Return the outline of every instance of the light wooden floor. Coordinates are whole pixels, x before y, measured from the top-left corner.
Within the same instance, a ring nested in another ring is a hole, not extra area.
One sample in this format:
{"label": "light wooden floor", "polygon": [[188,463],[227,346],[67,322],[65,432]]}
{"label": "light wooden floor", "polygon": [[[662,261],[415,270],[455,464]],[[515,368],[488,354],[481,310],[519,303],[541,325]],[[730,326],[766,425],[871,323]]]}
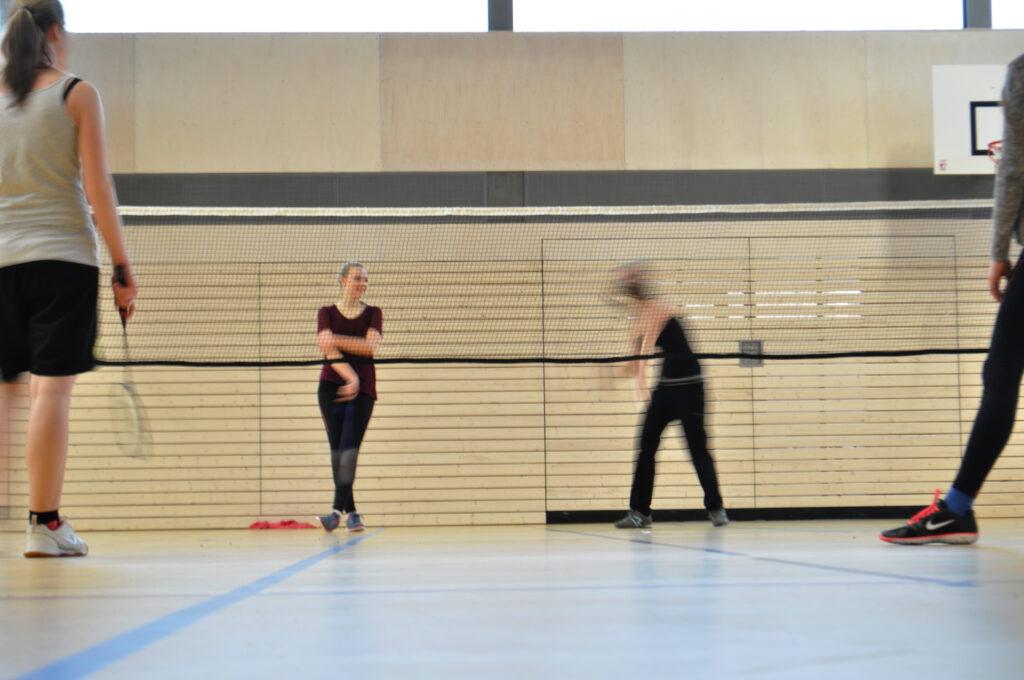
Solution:
{"label": "light wooden floor", "polygon": [[1018,520],[984,521],[982,543],[973,547],[899,547],[879,543],[875,533],[893,522],[740,522],[718,531],[702,523],[663,523],[646,532],[617,531],[605,525],[372,530],[358,537],[314,531],[89,532],[90,558],[29,561],[20,557],[23,535],[0,533],[0,677],[74,677],[95,671],[96,677],[323,678],[791,678],[1020,678],[1024,661],[1024,528]]}

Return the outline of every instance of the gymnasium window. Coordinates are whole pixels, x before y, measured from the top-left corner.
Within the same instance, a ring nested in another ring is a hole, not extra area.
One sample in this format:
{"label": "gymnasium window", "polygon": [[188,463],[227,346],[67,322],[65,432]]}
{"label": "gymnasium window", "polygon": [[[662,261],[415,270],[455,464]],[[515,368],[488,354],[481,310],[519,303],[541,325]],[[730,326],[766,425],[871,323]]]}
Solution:
{"label": "gymnasium window", "polygon": [[[802,0],[645,0],[514,0],[513,14],[515,30],[527,32],[566,31],[601,31],[624,32],[659,31],[821,31],[892,30],[958,30],[964,27],[963,0],[860,0],[840,1]],[[1009,4],[1021,0],[1002,0]]]}
{"label": "gymnasium window", "polygon": [[992,27],[995,29],[1024,29],[1024,3],[1020,0],[992,0],[991,4],[992,14]]}
{"label": "gymnasium window", "polygon": [[488,24],[488,0],[303,0],[299,3],[286,3],[279,0],[175,0],[171,2],[152,2],[148,0],[63,0],[68,30],[74,33],[376,33],[403,32],[486,32]]}

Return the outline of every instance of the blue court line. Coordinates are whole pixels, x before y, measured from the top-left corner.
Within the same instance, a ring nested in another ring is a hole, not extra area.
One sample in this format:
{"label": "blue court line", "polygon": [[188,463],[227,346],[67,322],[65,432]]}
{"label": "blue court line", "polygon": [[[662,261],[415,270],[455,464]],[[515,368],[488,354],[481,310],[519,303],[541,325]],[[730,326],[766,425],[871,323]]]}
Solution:
{"label": "blue court line", "polygon": [[833,589],[838,586],[879,586],[898,587],[903,585],[897,582],[880,583],[876,580],[842,581],[749,581],[730,583],[723,583],[718,580],[709,578],[703,581],[658,583],[631,583],[619,585],[515,586],[495,586],[435,588],[339,589],[328,589],[293,592],[268,593],[267,597],[290,599],[305,597],[348,597],[446,595],[479,595],[513,593],[531,594],[536,593],[642,591],[685,590],[697,589],[701,590],[731,588],[741,589],[786,588],[810,588],[817,587]]}
{"label": "blue court line", "polygon": [[65,678],[81,678],[104,669],[118,661],[178,632],[187,627],[215,613],[249,598],[359,543],[381,530],[377,529],[368,534],[359,536],[295,563],[233,590],[171,613],[71,655],[19,676],[19,680]]}
{"label": "blue court line", "polygon": [[660,542],[630,538],[621,538],[599,534],[579,531],[548,528],[549,531],[571,534],[594,538],[671,548],[719,555],[727,557],[739,557],[757,561],[849,574],[878,577],[922,584],[937,585],[948,587],[976,587],[976,580],[952,580],[929,577],[924,577],[859,569],[777,558],[767,557],[720,549]]}
{"label": "blue court line", "polygon": [[[881,585],[876,580],[822,581],[765,580],[727,583],[703,581],[613,585],[492,586],[471,587],[334,589],[305,590],[265,593],[265,597],[295,599],[310,597],[386,596],[395,595],[476,594],[513,592],[532,593],[538,592],[640,590],[707,588],[820,587]],[[108,595],[99,594],[79,596],[22,596],[0,597],[0,601],[95,600],[121,600],[133,602],[155,598],[147,595]],[[187,594],[159,596],[165,598],[179,598],[198,597],[203,595]],[[995,581],[1002,584],[1024,584],[1024,579]],[[882,585],[900,585],[894,583]]]}

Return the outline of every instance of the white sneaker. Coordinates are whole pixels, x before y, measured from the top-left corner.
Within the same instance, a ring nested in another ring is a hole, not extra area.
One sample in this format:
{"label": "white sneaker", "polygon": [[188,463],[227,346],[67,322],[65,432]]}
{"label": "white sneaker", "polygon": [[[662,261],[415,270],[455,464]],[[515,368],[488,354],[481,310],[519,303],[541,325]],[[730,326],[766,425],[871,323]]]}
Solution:
{"label": "white sneaker", "polygon": [[88,552],[88,546],[75,532],[68,521],[62,518],[59,526],[54,531],[45,525],[30,524],[27,531],[27,542],[24,556],[29,558],[42,557],[85,556]]}

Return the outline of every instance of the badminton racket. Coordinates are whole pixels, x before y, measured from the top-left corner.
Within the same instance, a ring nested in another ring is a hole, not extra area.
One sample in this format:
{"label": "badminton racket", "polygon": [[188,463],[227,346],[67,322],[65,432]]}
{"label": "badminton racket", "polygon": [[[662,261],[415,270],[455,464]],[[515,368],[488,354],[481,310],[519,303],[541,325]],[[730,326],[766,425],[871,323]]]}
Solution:
{"label": "badminton racket", "polygon": [[[120,382],[111,385],[111,402],[113,433],[121,454],[136,458],[148,457],[150,438],[141,399],[137,391],[132,368],[127,328],[128,308],[118,308],[122,331],[122,353],[123,361]],[[122,286],[127,286],[127,278],[125,268],[118,264],[114,269],[113,281]]]}

